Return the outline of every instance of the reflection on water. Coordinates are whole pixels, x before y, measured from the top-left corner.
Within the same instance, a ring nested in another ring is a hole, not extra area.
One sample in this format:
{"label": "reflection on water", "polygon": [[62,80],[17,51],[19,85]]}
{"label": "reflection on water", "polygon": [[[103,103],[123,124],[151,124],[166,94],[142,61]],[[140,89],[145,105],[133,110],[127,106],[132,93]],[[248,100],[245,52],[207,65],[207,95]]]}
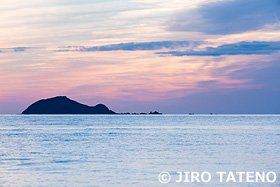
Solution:
{"label": "reflection on water", "polygon": [[[165,115],[151,116],[91,115],[0,115],[0,185],[7,186],[140,186],[224,186],[215,177],[208,184],[198,183],[189,184],[183,183],[177,183],[172,179],[168,185],[161,184],[158,180],[159,172],[167,171],[174,176],[176,172],[193,171],[214,173],[218,171],[275,171],[279,175],[280,161],[279,157],[280,153],[280,115]],[[226,183],[227,186],[280,186],[279,177],[276,182],[272,184],[267,183],[263,184],[259,183]]]}

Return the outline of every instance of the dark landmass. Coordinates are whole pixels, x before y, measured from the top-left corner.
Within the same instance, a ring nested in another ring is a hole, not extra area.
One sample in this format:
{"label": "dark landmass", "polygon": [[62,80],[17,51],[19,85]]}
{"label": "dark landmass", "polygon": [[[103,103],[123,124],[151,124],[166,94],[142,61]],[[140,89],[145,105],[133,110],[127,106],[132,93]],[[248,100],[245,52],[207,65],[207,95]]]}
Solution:
{"label": "dark landmass", "polygon": [[99,104],[95,106],[89,106],[82,104],[70,99],[65,96],[58,96],[53,98],[43,99],[38,101],[30,105],[27,109],[22,112],[22,114],[116,114],[113,110],[109,110],[109,108],[102,104]]}
{"label": "dark landmass", "polygon": [[122,113],[116,113],[104,105],[103,104],[99,104],[95,106],[88,106],[84,104],[82,104],[70,99],[65,96],[58,96],[53,98],[43,99],[38,101],[30,105],[27,109],[22,112],[22,114],[108,114],[137,115],[142,115],[153,114],[151,115],[163,114],[156,111],[148,113],[128,113],[130,112]]}

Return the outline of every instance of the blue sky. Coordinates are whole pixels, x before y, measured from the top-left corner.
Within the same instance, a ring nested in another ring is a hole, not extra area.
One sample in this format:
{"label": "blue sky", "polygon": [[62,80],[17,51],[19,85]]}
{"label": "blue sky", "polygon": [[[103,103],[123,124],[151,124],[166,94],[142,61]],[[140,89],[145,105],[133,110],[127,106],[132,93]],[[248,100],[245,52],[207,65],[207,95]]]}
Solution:
{"label": "blue sky", "polygon": [[150,112],[146,110],[157,110],[166,113],[280,113],[280,102],[278,98],[280,79],[279,75],[280,43],[280,2],[276,0],[213,0],[209,1],[201,0],[190,1],[182,0],[169,1],[165,0],[110,0],[100,1],[90,0],[44,1],[30,0],[24,1],[12,0],[1,5],[0,32],[1,45],[0,50],[0,113],[19,113],[35,100],[61,95],[65,95],[80,102],[90,105],[103,103],[117,112]]}

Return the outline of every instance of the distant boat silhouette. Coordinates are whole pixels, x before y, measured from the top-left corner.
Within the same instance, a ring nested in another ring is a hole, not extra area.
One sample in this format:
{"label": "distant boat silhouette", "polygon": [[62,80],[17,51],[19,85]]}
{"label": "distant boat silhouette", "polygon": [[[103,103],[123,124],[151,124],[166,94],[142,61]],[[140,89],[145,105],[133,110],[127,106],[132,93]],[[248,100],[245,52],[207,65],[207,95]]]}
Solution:
{"label": "distant boat silhouette", "polygon": [[58,96],[53,98],[43,99],[38,101],[30,105],[27,109],[22,112],[22,114],[116,114],[113,110],[109,110],[109,108],[102,104],[99,104],[95,106],[89,106],[82,104],[70,99],[65,96]]}

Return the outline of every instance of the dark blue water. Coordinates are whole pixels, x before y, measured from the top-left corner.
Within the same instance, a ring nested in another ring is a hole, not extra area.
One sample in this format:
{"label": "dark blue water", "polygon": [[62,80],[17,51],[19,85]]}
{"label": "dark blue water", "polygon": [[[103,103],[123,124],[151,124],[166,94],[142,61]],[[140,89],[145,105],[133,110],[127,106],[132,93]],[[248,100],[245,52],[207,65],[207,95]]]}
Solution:
{"label": "dark blue water", "polygon": [[[164,186],[268,186],[280,186],[280,115],[149,115],[59,115],[0,115],[0,186],[133,186],[137,187]],[[221,183],[214,172],[223,171],[266,172],[273,171],[277,173],[277,180],[272,183],[259,183],[236,182]],[[196,182],[190,183],[176,182],[177,172],[202,172],[207,171],[213,175],[210,183]],[[168,184],[159,183],[158,176],[163,170],[170,173],[171,178]]]}

